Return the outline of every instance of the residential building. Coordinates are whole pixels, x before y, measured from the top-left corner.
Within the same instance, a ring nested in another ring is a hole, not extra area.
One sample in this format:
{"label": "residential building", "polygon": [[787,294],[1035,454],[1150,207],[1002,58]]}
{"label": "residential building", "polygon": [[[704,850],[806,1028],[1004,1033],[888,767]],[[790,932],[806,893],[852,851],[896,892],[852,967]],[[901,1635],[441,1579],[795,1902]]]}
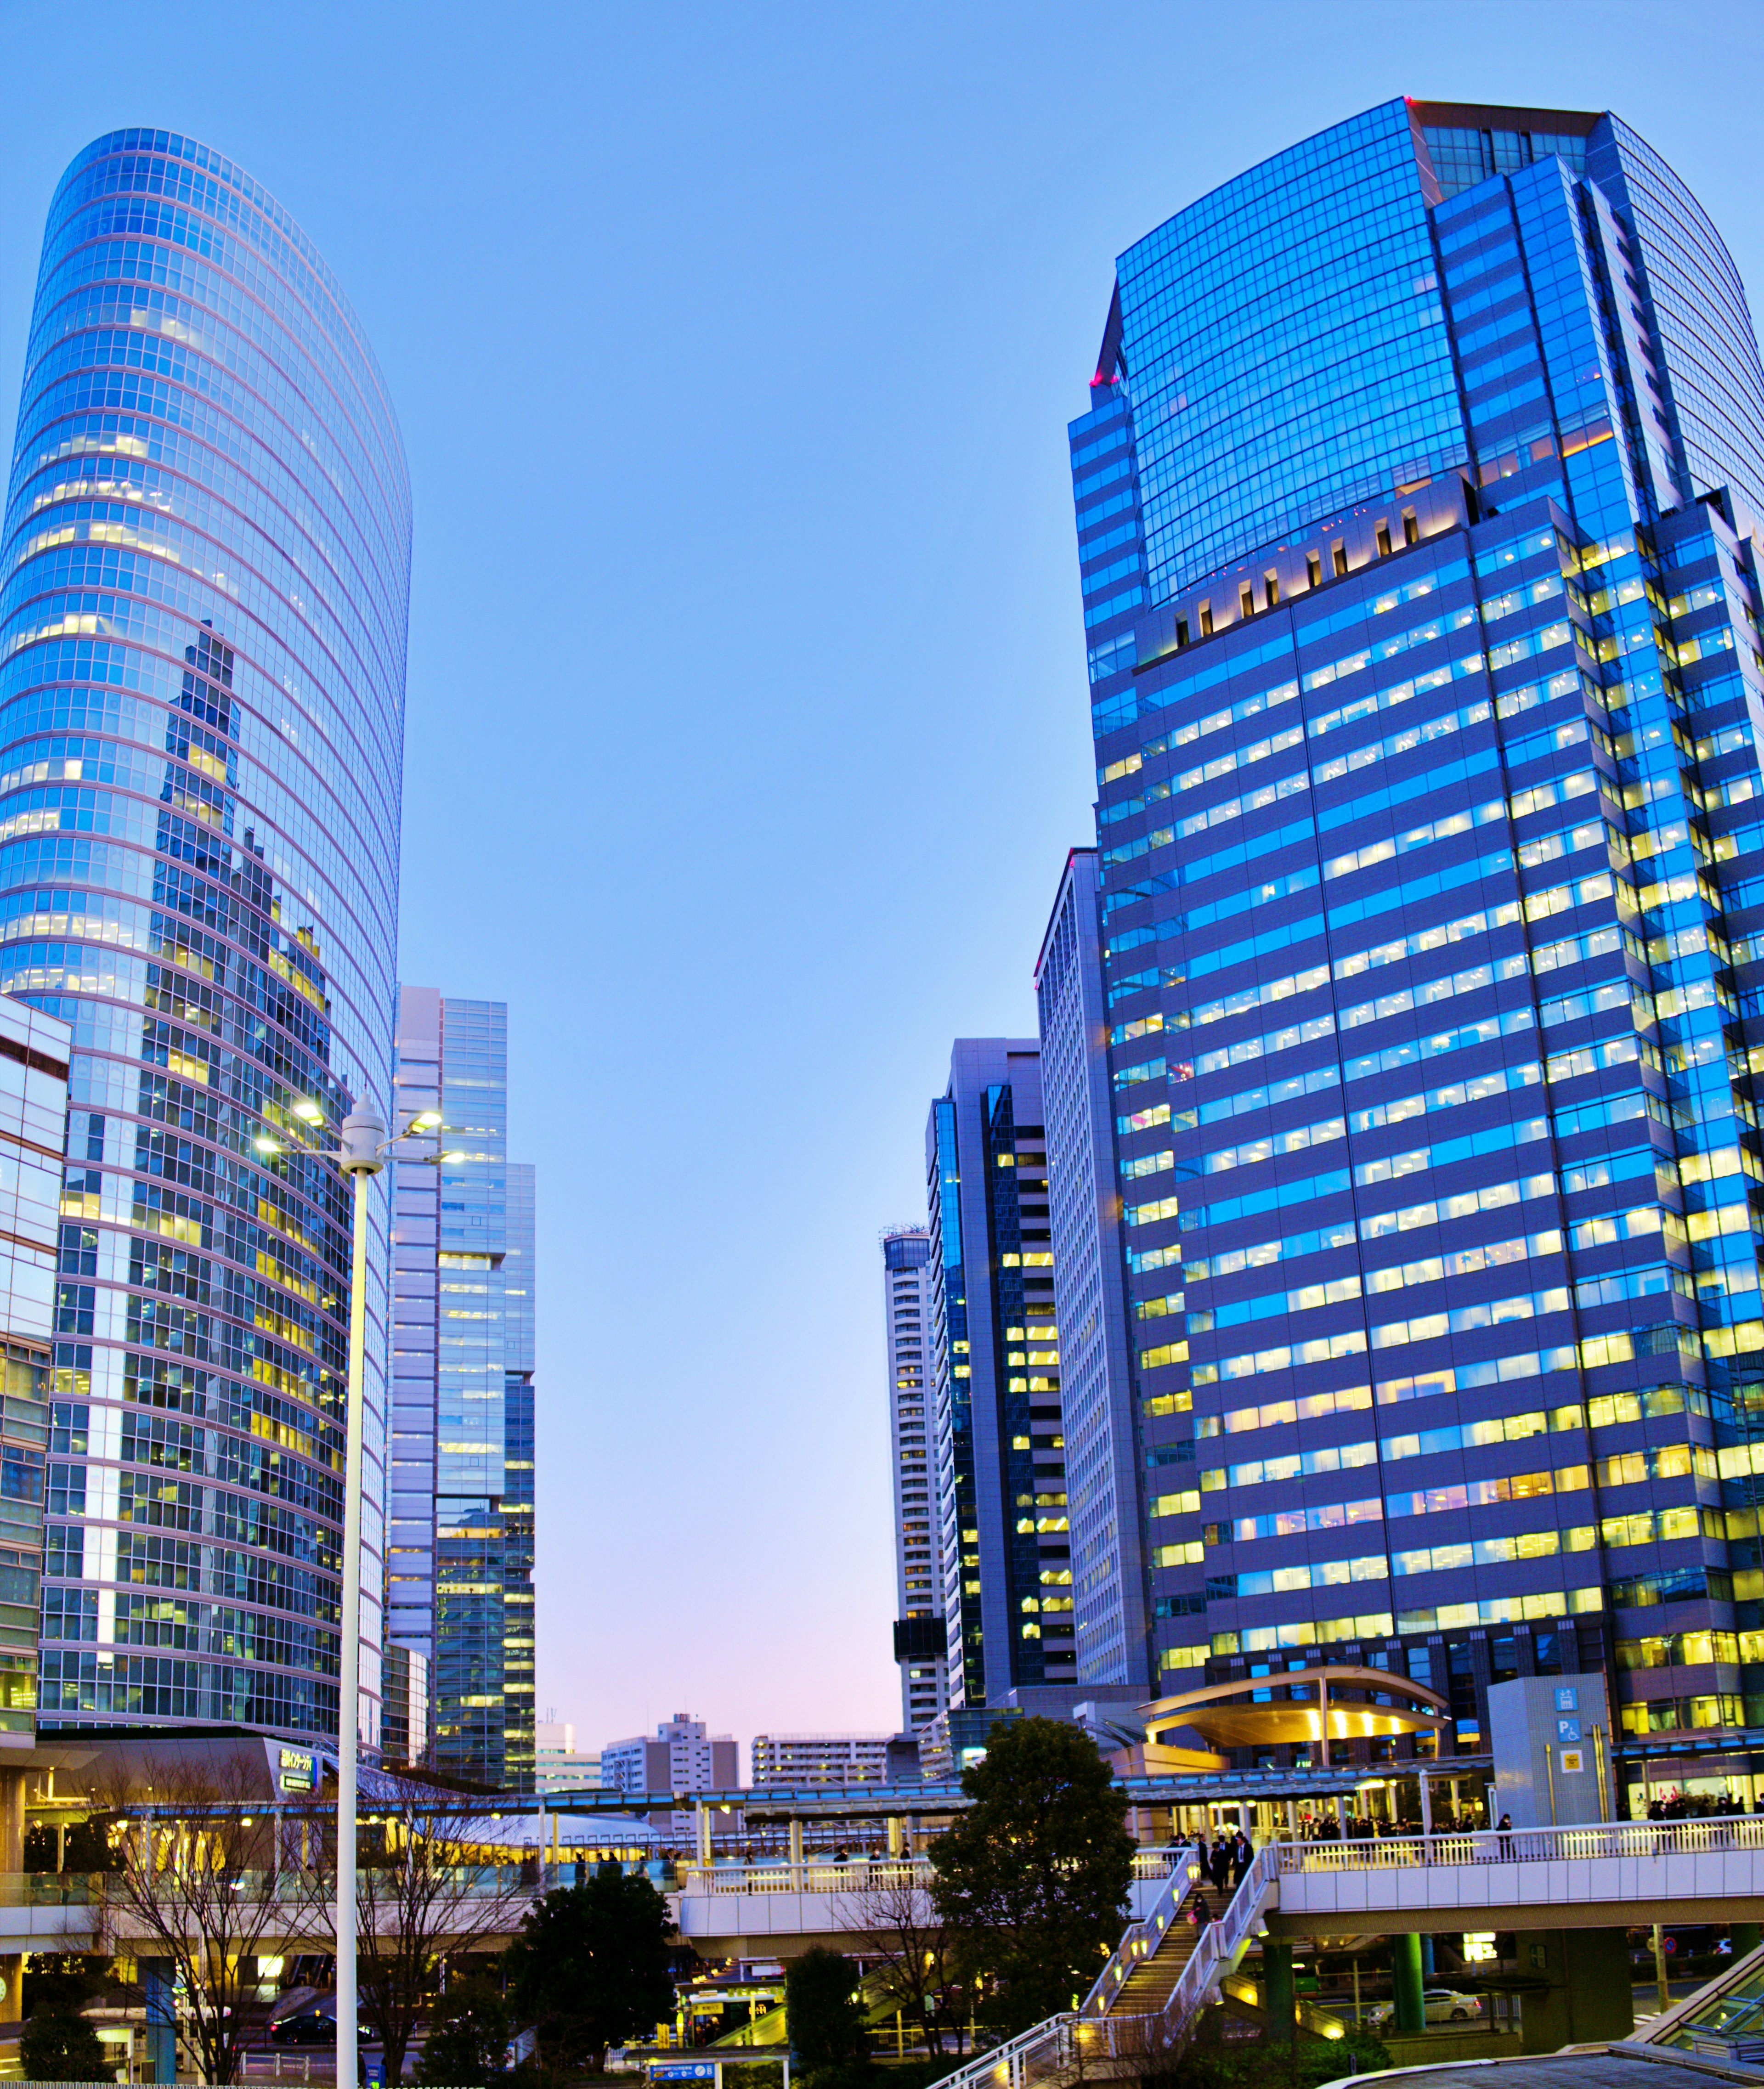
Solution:
{"label": "residential building", "polygon": [[1753,528],[1764,485],[1764,373],[1739,276],[1710,217],[1655,151],[1616,116],[1396,101],[1290,148],[1182,210],[1122,255],[1088,411],[1071,429],[1098,777],[1104,970],[1158,1674],[1163,1686],[1294,1670],[1327,1657],[1404,1670],[1449,1700],[1456,1750],[1485,1749],[1491,1680],[1603,1669],[1618,1709],[1620,1791],[1643,1742],[1670,1752],[1653,1776],[1719,1789],[1739,1729],[1764,1725],[1758,1495],[1764,1404],[1754,1064],[1764,1064],[1758,556]]}
{"label": "residential building", "polygon": [[[1121,1192],[1115,1164],[1116,1117],[1110,1088],[1101,944],[1097,851],[1070,851],[1036,968],[1057,1321],[1060,1329],[1061,1398],[1070,1521],[1077,1681],[1146,1689],[1150,1681],[1150,1611],[1143,1551],[1142,1503],[1147,1486],[1159,1493],[1169,1473],[1161,1452],[1141,1479],[1125,1305]],[[1182,1446],[1191,1478],[1192,1443]]]}
{"label": "residential building", "polygon": [[[357,1100],[390,1111],[410,505],[401,436],[375,358],[335,278],[287,212],[241,168],[187,136],[132,129],[104,136],[74,158],[52,199],[26,353],[4,548],[0,987],[74,1028],[53,1388],[64,1490],[52,1487],[41,1708],[45,1727],[149,1721],[242,1722],[298,1740],[337,1734],[351,1210],[348,1186],[320,1149]],[[370,1190],[360,1703],[345,1711],[379,1747],[388,1196],[384,1177]]]}
{"label": "residential building", "polygon": [[609,1743],[601,1752],[601,1787],[637,1793],[667,1791],[676,1794],[737,1788],[739,1782],[738,1744],[730,1736],[710,1736],[704,1722],[693,1719],[689,1713],[676,1713],[670,1722],[659,1726],[654,1739],[639,1736]]}
{"label": "residential building", "polygon": [[851,1785],[865,1782],[887,1782],[889,1749],[895,1737],[888,1735],[760,1735],[752,1741],[751,1784],[756,1790],[769,1786]]}
{"label": "residential building", "polygon": [[[0,997],[0,1350],[3,1350],[4,1387],[0,1388],[0,1456],[6,1477],[0,1492],[0,1744],[28,1744],[37,1721],[40,1639],[52,1611],[55,1638],[74,1637],[89,1616],[96,1626],[97,1598],[92,1590],[45,1590],[45,1499],[56,1484],[65,1498],[67,1466],[47,1469],[47,1451],[73,1455],[72,1418],[52,1435],[49,1403],[50,1360],[55,1320],[62,1165],[72,1032],[68,1025],[15,1000]],[[65,1564],[65,1538],[57,1553],[58,1570]]]}
{"label": "residential building", "polygon": [[931,1371],[950,1704],[968,1708],[1003,1704],[1013,1692],[1075,1682],[1071,1568],[1060,1405],[1060,1378],[1038,1044],[1033,1039],[957,1039],[946,1090],[930,1107],[926,1141],[931,1302]]}
{"label": "residential building", "polygon": [[601,1784],[600,1752],[578,1748],[574,1724],[557,1720],[554,1714],[536,1722],[536,1791],[541,1795],[599,1789]]}
{"label": "residential building", "polygon": [[534,1591],[533,1169],[507,1160],[507,1006],[406,985],[400,990],[395,1092],[401,1122],[439,1114],[440,1126],[396,1165],[388,1632],[428,1660],[433,1765],[497,1788],[530,1793],[535,1787],[535,1656]]}
{"label": "residential building", "polygon": [[929,1234],[922,1225],[891,1228],[882,1234],[884,1315],[888,1378],[891,1470],[897,1564],[897,1614],[894,1628],[894,1654],[900,1671],[903,1731],[915,1733],[943,1709],[947,1701],[946,1636],[942,1614],[940,1534],[935,1506],[935,1473],[926,1409],[931,1304]]}
{"label": "residential building", "polygon": [[389,1640],[383,1655],[382,1761],[388,1765],[420,1766],[427,1762],[430,1742],[427,1656],[418,1650]]}

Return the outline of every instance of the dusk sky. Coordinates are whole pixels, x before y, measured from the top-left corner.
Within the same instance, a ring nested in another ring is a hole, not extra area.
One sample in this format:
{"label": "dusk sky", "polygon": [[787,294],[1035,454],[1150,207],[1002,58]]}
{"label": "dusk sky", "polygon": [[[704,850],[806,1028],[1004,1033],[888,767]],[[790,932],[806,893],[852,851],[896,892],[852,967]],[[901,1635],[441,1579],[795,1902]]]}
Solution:
{"label": "dusk sky", "polygon": [[0,4],[8,106],[0,135],[0,414],[11,432],[45,209],[62,169],[91,138],[132,124],[194,134],[249,169],[306,228],[362,316],[401,418],[416,500],[404,830],[403,977],[510,1006],[511,1152],[539,1169],[539,1697],[593,1746],[689,1709],[745,1744],[755,1731],[891,1730],[899,1722],[878,1229],[924,1215],[923,1123],[955,1036],[1033,1032],[1031,971],[1067,847],[1092,839],[1092,762],[1064,427],[1084,407],[1118,251],[1220,181],[1323,127],[1393,95],[1618,110],[1686,178],[1764,298],[1758,148],[1764,6],[1567,0],[1270,6],[520,6]]}

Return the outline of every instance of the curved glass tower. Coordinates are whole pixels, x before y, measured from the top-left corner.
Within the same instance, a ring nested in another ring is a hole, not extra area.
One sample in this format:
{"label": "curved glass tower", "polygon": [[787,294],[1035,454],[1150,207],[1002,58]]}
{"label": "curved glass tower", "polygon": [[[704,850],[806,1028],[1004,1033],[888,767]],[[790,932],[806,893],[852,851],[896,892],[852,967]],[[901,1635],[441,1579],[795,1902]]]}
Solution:
{"label": "curved glass tower", "polygon": [[[241,1721],[308,1737],[336,1732],[349,1255],[346,1190],[313,1151],[358,1096],[389,1107],[410,505],[401,436],[374,355],[332,273],[284,209],[242,170],[191,139],[134,130],[100,139],[73,161],[53,199],[41,264],[9,492],[0,620],[0,988],[73,1023],[75,1040],[61,1241],[41,1709],[45,1727],[147,1719]],[[363,1620],[363,1727],[376,1734],[382,1576],[388,1233],[383,1206],[371,1244]]]}

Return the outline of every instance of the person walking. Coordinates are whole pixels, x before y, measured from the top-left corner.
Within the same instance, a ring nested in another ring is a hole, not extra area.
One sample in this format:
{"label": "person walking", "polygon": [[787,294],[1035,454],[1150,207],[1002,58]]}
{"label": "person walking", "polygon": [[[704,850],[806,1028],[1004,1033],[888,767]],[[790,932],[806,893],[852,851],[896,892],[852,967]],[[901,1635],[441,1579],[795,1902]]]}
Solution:
{"label": "person walking", "polygon": [[1222,1895],[1225,1893],[1230,1870],[1230,1854],[1221,1831],[1217,1838],[1210,1853],[1208,1868],[1210,1877],[1216,1891]]}
{"label": "person walking", "polygon": [[1500,1860],[1511,1860],[1513,1855],[1513,1839],[1510,1832],[1513,1825],[1509,1814],[1504,1812],[1500,1817],[1497,1829]]}
{"label": "person walking", "polygon": [[1251,1868],[1254,1860],[1254,1848],[1241,1825],[1231,1847],[1232,1883],[1234,1890],[1241,1885]]}

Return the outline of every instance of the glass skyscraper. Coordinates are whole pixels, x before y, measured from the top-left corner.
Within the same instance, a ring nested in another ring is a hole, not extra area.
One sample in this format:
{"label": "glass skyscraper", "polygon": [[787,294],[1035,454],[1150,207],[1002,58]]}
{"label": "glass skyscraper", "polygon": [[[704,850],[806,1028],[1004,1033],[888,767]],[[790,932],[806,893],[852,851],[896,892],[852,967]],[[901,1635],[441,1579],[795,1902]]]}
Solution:
{"label": "glass skyscraper", "polygon": [[[54,1355],[41,1723],[235,1719],[305,1737],[336,1733],[350,1240],[348,1191],[335,1167],[313,1156],[357,1098],[389,1111],[410,504],[400,435],[373,354],[332,273],[284,209],[242,169],[193,139],[133,130],[101,138],[73,161],[52,200],[32,321],[6,515],[0,673],[0,987],[71,1025],[73,1041]],[[370,1248],[362,1722],[375,1739],[380,1636],[388,1199],[378,1189]]]}
{"label": "glass skyscraper", "polygon": [[926,1137],[931,1313],[930,1362],[949,1701],[954,1712],[1013,1703],[1041,1709],[1041,1700],[1013,1695],[1075,1680],[1071,1568],[1046,1162],[1037,1044],[1034,1040],[957,1039],[946,1091],[931,1105]]}
{"label": "glass skyscraper", "polygon": [[889,1394],[891,1461],[897,1572],[897,1608],[893,1634],[895,1658],[900,1669],[903,1733],[917,1733],[947,1707],[946,1646],[934,1456],[927,1405],[933,1307],[929,1237],[923,1225],[891,1228],[882,1233],[883,1296]]}
{"label": "glass skyscraper", "polygon": [[1614,116],[1397,101],[1294,145],[1179,212],[1122,255],[1088,412],[1071,427],[1097,753],[1106,1019],[1157,1673],[1166,1689],[1246,1672],[1302,1694],[1303,1666],[1329,1654],[1401,1669],[1449,1697],[1457,1751],[1486,1748],[1487,1684],[1509,1675],[1604,1669],[1620,1708],[1620,1788],[1638,1782],[1637,1751],[1701,1751],[1671,1774],[1716,1782],[1749,1774],[1742,1730],[1764,1727],[1764,1359],[1758,1075],[1764,1072],[1764,674],[1755,523],[1764,495],[1764,372],[1738,273],[1707,214],[1653,149]]}
{"label": "glass skyscraper", "polygon": [[443,1121],[431,1152],[397,1163],[388,1628],[391,1641],[427,1659],[429,1730],[426,1752],[411,1734],[411,1757],[496,1787],[532,1791],[535,1772],[534,1296],[534,1169],[507,1160],[507,1006],[406,985],[401,991],[395,1081],[400,1117],[438,1111]]}

